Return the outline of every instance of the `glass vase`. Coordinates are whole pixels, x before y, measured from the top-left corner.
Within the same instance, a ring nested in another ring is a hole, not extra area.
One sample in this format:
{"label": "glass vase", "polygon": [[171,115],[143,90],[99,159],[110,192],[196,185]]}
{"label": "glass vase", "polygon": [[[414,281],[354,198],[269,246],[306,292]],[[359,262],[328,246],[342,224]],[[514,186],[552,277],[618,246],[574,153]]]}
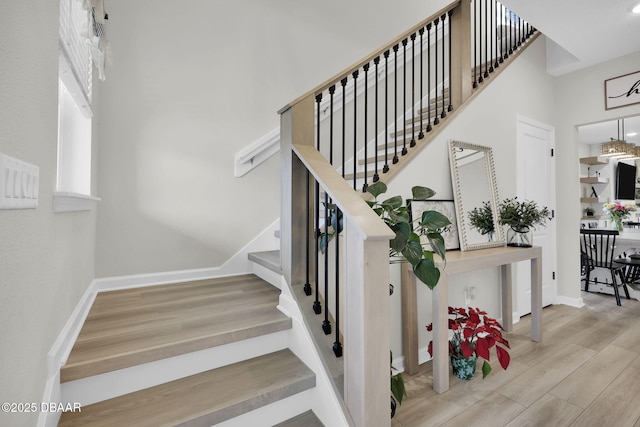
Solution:
{"label": "glass vase", "polygon": [[614,229],[618,231],[618,232],[622,232],[623,230],[622,219],[621,217],[617,217],[615,218],[614,219]]}
{"label": "glass vase", "polygon": [[533,235],[530,228],[525,228],[520,230],[516,230],[510,227],[507,231],[507,246],[520,247],[532,247],[532,239]]}

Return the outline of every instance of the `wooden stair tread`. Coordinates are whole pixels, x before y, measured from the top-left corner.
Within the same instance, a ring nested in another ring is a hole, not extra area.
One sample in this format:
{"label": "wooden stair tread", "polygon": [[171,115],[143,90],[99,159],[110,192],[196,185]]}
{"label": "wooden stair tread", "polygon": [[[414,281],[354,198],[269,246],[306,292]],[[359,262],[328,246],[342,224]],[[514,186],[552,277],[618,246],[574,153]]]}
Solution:
{"label": "wooden stair tread", "polygon": [[324,427],[324,425],[317,417],[313,411],[310,410],[306,412],[274,426],[275,427]]}
{"label": "wooden stair tread", "polygon": [[62,427],[84,425],[95,427],[110,426],[147,426],[151,427],[183,425],[196,426],[210,426],[309,389],[315,386],[315,374],[288,349],[280,351],[198,374],[101,402],[83,407],[81,412],[67,412],[62,414],[58,426]]}
{"label": "wooden stair tread", "polygon": [[271,251],[265,251],[249,253],[248,256],[249,260],[254,262],[277,273],[281,274],[280,250],[273,250]]}
{"label": "wooden stair tread", "polygon": [[[252,274],[233,277],[210,280],[205,283],[181,283],[170,285],[129,290],[99,293],[66,363],[61,369],[61,382],[69,381],[153,361],[288,329],[292,320],[276,309],[279,299],[279,290]],[[104,300],[113,305],[110,309]]]}

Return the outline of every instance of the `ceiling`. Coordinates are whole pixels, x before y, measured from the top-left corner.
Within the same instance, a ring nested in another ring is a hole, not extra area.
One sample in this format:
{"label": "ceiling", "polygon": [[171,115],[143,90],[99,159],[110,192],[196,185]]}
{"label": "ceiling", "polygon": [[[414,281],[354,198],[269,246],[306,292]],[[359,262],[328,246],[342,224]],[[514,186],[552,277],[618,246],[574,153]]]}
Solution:
{"label": "ceiling", "polygon": [[549,41],[547,63],[547,71],[553,75],[560,75],[629,54],[640,51],[640,14],[631,13],[632,8],[638,4],[640,0],[535,0],[501,0],[502,4],[511,9],[545,35]]}
{"label": "ceiling", "polygon": [[[640,15],[631,12],[634,6],[638,5],[640,0],[535,0],[501,0],[502,3],[535,27],[547,37],[547,71],[552,75],[556,76],[564,74],[640,51]],[[617,121],[610,121],[582,126],[578,128],[580,142],[591,144],[606,142],[618,138],[618,134],[629,143],[640,145],[640,116],[624,118],[624,137]]]}

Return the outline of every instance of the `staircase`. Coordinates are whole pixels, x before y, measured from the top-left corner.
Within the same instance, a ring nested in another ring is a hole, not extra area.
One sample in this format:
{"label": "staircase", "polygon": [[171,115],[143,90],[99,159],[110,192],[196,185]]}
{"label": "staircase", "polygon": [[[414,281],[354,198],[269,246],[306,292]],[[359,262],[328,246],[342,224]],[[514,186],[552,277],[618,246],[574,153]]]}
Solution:
{"label": "staircase", "polygon": [[63,402],[79,402],[82,411],[62,413],[58,426],[90,425],[95,426],[208,426],[212,425],[235,426],[291,426],[296,425],[323,426],[312,410],[312,398],[316,384],[316,374],[289,349],[293,320],[277,309],[280,291],[259,277],[251,274],[98,293],[67,361],[60,371]]}

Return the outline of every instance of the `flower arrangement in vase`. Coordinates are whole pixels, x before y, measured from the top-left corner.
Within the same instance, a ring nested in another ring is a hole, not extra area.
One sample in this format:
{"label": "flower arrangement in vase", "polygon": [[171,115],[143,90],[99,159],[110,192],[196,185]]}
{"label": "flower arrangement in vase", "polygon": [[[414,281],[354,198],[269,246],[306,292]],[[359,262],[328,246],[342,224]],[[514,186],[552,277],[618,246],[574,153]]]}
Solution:
{"label": "flower arrangement in vase", "polygon": [[620,232],[623,228],[622,224],[622,220],[628,216],[630,216],[631,212],[636,211],[636,207],[634,203],[622,204],[618,201],[613,202],[615,203],[603,203],[603,212],[607,213],[614,224],[616,229]]}
{"label": "flower arrangement in vase", "polygon": [[[476,308],[464,308],[448,307],[449,319],[449,329],[453,331],[453,335],[449,341],[449,353],[454,373],[458,377],[464,379],[472,379],[475,372],[477,357],[484,359],[482,370],[484,379],[490,373],[492,369],[489,363],[490,359],[490,349],[495,346],[498,360],[502,368],[506,370],[510,362],[510,356],[508,352],[509,343],[502,335],[503,328],[498,321],[488,316],[486,312]],[[432,341],[428,345],[428,352],[433,356]],[[432,331],[432,324],[428,324],[427,330]]]}

